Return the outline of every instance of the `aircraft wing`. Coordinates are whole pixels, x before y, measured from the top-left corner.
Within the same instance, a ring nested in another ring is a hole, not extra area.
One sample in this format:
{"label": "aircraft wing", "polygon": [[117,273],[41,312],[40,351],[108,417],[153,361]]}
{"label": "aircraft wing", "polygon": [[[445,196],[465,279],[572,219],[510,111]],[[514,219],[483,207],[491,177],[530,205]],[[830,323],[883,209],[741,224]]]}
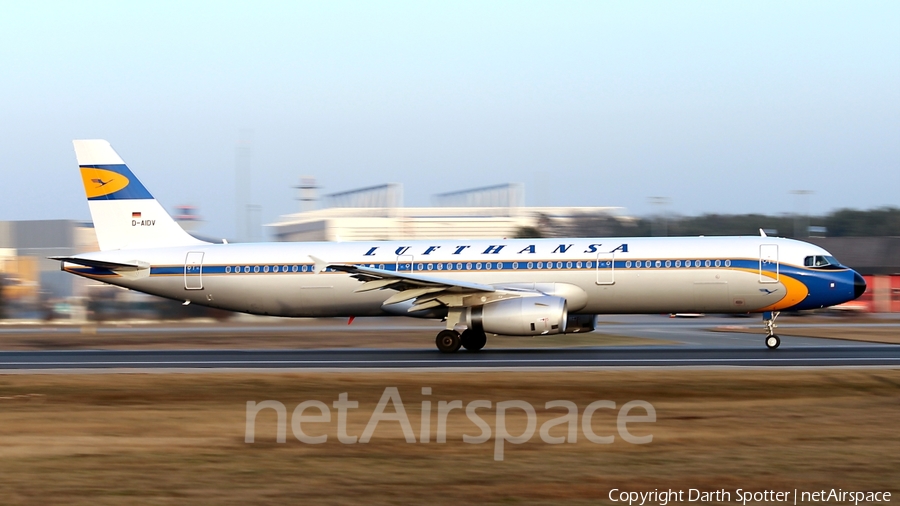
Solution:
{"label": "aircraft wing", "polygon": [[343,264],[327,264],[328,268],[349,273],[353,277],[364,283],[354,291],[359,292],[383,289],[392,289],[398,292],[386,300],[383,304],[388,305],[409,300],[416,299],[415,304],[410,308],[409,313],[442,305],[451,306],[463,305],[463,296],[479,293],[491,293],[496,291],[494,286],[412,273],[406,273],[362,266]]}

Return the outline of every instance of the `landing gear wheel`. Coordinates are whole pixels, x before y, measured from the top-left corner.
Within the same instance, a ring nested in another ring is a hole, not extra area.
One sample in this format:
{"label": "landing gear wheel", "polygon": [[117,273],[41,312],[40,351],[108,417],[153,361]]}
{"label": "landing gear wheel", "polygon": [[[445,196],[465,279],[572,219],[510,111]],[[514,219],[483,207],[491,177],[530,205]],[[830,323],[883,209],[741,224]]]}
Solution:
{"label": "landing gear wheel", "polygon": [[460,334],[453,330],[444,330],[439,333],[436,338],[436,345],[440,352],[445,353],[454,353],[461,347],[461,341]]}
{"label": "landing gear wheel", "polygon": [[485,332],[468,329],[461,334],[460,339],[462,347],[466,348],[466,350],[474,352],[480,350],[485,346],[487,339]]}
{"label": "landing gear wheel", "polygon": [[774,312],[763,312],[763,320],[767,335],[765,342],[768,349],[777,349],[780,345],[780,338],[775,333],[775,327],[776,329],[775,321],[781,313],[776,311]]}

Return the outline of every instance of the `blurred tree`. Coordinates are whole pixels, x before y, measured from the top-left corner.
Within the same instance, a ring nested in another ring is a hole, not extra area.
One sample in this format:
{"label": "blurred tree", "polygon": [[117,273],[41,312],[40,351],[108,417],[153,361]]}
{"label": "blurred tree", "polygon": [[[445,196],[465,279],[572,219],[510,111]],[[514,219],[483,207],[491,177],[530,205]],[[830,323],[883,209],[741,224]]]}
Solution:
{"label": "blurred tree", "polygon": [[885,207],[867,211],[848,209],[841,209],[832,213],[824,218],[823,222],[827,229],[827,235],[832,236],[900,236],[900,209],[891,207]]}
{"label": "blurred tree", "polygon": [[671,220],[669,226],[669,236],[695,236],[704,235],[711,236],[734,235],[759,235],[759,229],[776,230],[778,235],[785,236],[793,229],[793,217],[787,216],[770,216],[754,214],[744,215],[729,215],[708,214],[694,217],[684,217]]}
{"label": "blurred tree", "polygon": [[529,226],[527,227],[521,227],[516,231],[515,238],[521,238],[525,239],[530,238],[540,238],[544,237],[540,230],[536,227]]}
{"label": "blurred tree", "polygon": [[[668,217],[667,230],[669,236],[688,236],[759,235],[759,229],[766,229],[768,234],[784,237],[793,237],[795,216],[791,215],[774,216],[755,214],[737,215],[706,214],[698,216],[682,217]],[[609,216],[586,216],[569,219],[566,225],[555,225],[544,220],[535,228],[520,229],[520,237],[543,237],[560,236],[583,237],[642,237],[651,235],[656,217],[649,217],[625,220]],[[809,225],[826,227],[825,236],[900,236],[900,208],[886,207],[871,210],[842,209],[823,216],[810,216]]]}

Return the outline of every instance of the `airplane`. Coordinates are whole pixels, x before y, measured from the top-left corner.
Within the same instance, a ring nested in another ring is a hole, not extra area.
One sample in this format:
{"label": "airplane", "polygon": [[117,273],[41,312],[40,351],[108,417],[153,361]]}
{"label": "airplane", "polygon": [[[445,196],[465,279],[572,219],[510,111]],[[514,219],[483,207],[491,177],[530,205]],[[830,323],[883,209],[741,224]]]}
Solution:
{"label": "airplane", "polygon": [[515,336],[550,335],[592,331],[598,314],[762,313],[766,331],[765,344],[771,350],[779,347],[781,340],[775,333],[775,320],[782,311],[824,308],[857,299],[867,288],[862,276],[839,262],[823,248],[801,241],[765,236],[713,237],[679,237],[585,238],[266,243],[209,243],[190,236],[170,216],[105,140],[74,140],[74,146],[99,245],[101,251],[60,257],[61,269],[75,275],[174,300],[251,314],[287,317],[324,317],[403,316],[437,319],[447,322],[434,341],[441,352],[454,353],[461,347],[474,352],[486,346],[487,334]]}

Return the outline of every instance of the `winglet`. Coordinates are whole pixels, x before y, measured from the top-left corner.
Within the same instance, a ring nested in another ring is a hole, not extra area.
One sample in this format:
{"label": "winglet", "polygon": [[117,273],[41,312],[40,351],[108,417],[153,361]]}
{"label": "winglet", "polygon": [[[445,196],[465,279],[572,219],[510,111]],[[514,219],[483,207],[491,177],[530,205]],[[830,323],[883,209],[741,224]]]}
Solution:
{"label": "winglet", "polygon": [[309,258],[311,258],[315,264],[314,268],[314,272],[317,274],[325,270],[329,265],[329,263],[313,255],[309,255]]}
{"label": "winglet", "polygon": [[762,237],[768,237],[764,229],[760,228],[759,230],[761,238]]}

